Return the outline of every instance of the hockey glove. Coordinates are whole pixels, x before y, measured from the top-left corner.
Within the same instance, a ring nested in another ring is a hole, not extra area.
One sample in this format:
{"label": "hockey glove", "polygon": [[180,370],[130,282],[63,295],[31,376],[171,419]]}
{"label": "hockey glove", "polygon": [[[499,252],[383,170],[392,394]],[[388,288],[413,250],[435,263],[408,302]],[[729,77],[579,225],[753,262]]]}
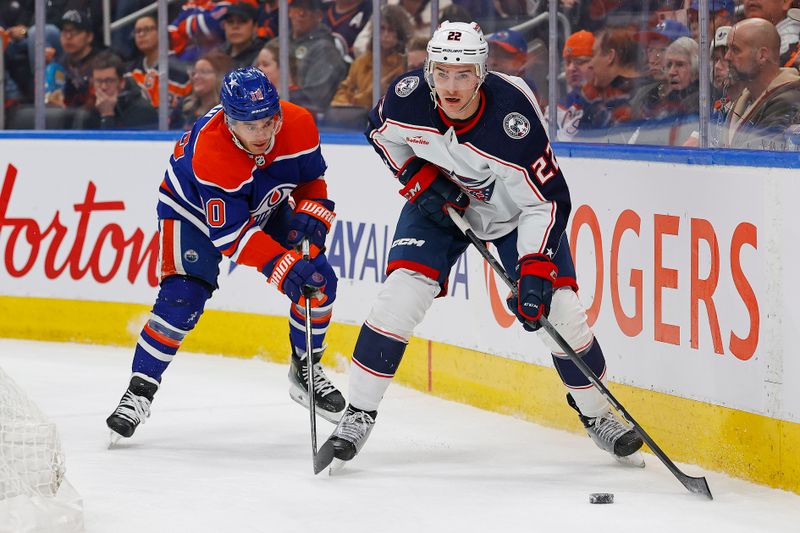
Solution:
{"label": "hockey glove", "polygon": [[311,307],[318,307],[326,302],[328,298],[324,291],[326,284],[326,277],[316,270],[312,262],[304,260],[296,250],[290,250],[285,253],[277,256],[268,262],[261,271],[268,276],[268,282],[287,295],[291,301],[299,305],[305,305],[304,289],[308,288],[309,292],[313,291],[311,298]]}
{"label": "hockey glove", "polygon": [[290,247],[295,247],[299,245],[303,238],[308,238],[310,242],[318,251],[324,247],[326,238],[335,217],[333,201],[326,199],[303,199],[298,203],[293,216],[288,223],[289,231],[287,237],[287,242]]}
{"label": "hockey glove", "polygon": [[517,287],[518,296],[512,296],[507,301],[508,306],[527,331],[537,331],[540,327],[538,320],[543,316],[548,317],[551,305],[553,290],[553,284],[557,277],[557,267],[551,262],[547,256],[535,254],[525,256],[518,261],[517,269],[519,274]]}
{"label": "hockey glove", "polygon": [[442,175],[436,166],[418,158],[412,158],[398,173],[397,178],[405,186],[399,192],[411,203],[415,205],[425,216],[441,227],[455,227],[446,210],[447,207],[453,207],[459,214],[463,214],[469,203],[469,197],[454,183]]}

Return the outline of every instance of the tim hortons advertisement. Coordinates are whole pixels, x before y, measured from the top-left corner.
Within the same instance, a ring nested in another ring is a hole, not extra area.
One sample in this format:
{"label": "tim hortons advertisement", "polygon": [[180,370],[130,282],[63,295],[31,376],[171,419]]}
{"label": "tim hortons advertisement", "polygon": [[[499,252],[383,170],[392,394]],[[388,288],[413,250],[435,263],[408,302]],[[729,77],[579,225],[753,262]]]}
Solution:
{"label": "tim hortons advertisement", "polygon": [[[560,162],[571,188],[573,207],[568,233],[577,268],[581,299],[609,361],[611,380],[785,419],[800,420],[800,361],[785,357],[798,325],[793,306],[800,289],[789,268],[797,260],[797,214],[785,203],[799,195],[790,170],[725,167],[564,158]],[[0,152],[0,250],[3,256],[0,283],[4,295],[152,304],[157,284],[156,194],[172,148],[171,143],[151,141],[3,140]],[[336,202],[337,217],[328,240],[329,258],[341,281],[333,320],[356,325],[364,320],[385,276],[386,258],[391,247],[414,244],[393,240],[394,223],[404,200],[397,193],[399,187],[369,146],[324,145],[330,195]],[[446,298],[438,298],[416,333],[421,337],[550,367],[550,357],[536,335],[524,333],[505,306],[506,288],[472,249],[453,268]],[[253,269],[225,264],[209,308],[278,315],[286,313],[288,303]]]}

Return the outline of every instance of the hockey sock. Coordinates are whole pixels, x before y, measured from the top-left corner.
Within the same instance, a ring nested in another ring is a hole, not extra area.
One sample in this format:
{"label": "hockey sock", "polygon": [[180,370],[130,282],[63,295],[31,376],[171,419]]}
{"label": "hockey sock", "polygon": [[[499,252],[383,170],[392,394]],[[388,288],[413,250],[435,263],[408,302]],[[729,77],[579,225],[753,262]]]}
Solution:
{"label": "hockey sock", "polygon": [[164,279],[150,317],[141,332],[135,348],[132,371],[148,376],[160,382],[163,373],[177,352],[184,337],[193,329],[204,309],[205,301],[211,296],[211,289],[203,282],[184,276],[171,276]]}
{"label": "hockey sock", "polygon": [[[295,353],[302,359],[304,359],[307,351],[306,345],[305,324],[305,307],[292,304],[289,315],[289,331],[291,343],[295,348]],[[311,309],[312,337],[312,353],[323,349],[325,336],[332,317],[332,304]]]}
{"label": "hockey sock", "polygon": [[392,379],[399,365],[407,345],[407,342],[387,332],[379,332],[373,329],[367,321],[361,329],[353,354],[349,380],[349,391],[350,403],[353,407],[366,411],[376,411],[380,402]]}
{"label": "hockey sock", "polygon": [[[562,381],[568,389],[580,411],[584,416],[591,417],[599,416],[607,411],[609,406],[607,401],[603,396],[591,383],[578,368],[576,364],[568,359],[552,355],[554,364]],[[590,347],[586,350],[578,354],[601,381],[605,382],[606,363],[602,350],[596,337]]]}

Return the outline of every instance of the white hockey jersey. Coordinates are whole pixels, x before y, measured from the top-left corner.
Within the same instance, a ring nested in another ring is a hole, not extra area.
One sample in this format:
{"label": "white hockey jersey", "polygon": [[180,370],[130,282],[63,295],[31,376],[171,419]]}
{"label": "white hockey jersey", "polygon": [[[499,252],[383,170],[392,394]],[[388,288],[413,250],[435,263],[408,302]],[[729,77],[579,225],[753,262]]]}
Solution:
{"label": "white hockey jersey", "polygon": [[481,103],[478,113],[467,123],[453,123],[434,104],[422,70],[414,70],[398,78],[370,114],[370,124],[366,132],[369,141],[395,175],[411,157],[418,157],[437,165],[445,175],[470,195],[471,200],[465,216],[479,237],[486,240],[498,238],[518,229],[517,245],[520,256],[537,253],[553,257],[571,210],[569,191],[552,150],[543,122],[542,114],[533,94],[522,79],[495,73],[488,74],[481,88]]}

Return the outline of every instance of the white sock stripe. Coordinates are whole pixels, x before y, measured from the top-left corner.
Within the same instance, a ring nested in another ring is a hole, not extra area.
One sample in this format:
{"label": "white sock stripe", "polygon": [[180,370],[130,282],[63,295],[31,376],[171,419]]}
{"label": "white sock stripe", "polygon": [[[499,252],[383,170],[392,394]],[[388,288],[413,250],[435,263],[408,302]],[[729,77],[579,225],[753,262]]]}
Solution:
{"label": "white sock stripe", "polygon": [[[305,332],[305,325],[292,317],[289,317],[290,326],[300,331]],[[318,335],[326,333],[329,326],[328,324],[323,327],[312,327],[312,335]]]}
{"label": "white sock stripe", "polygon": [[151,320],[183,337],[184,337],[188,334],[188,330],[183,330],[172,325],[168,323],[163,319],[157,315],[151,313],[150,320]]}
{"label": "white sock stripe", "polygon": [[175,355],[166,354],[151,346],[140,334],[137,344],[139,346],[150,355],[156,359],[161,360],[159,361],[170,363],[173,359]]}
{"label": "white sock stripe", "polygon": [[405,338],[401,336],[381,329],[371,324],[367,320],[363,323],[370,329],[379,334],[383,336],[388,337],[401,342],[408,345],[409,339]]}

